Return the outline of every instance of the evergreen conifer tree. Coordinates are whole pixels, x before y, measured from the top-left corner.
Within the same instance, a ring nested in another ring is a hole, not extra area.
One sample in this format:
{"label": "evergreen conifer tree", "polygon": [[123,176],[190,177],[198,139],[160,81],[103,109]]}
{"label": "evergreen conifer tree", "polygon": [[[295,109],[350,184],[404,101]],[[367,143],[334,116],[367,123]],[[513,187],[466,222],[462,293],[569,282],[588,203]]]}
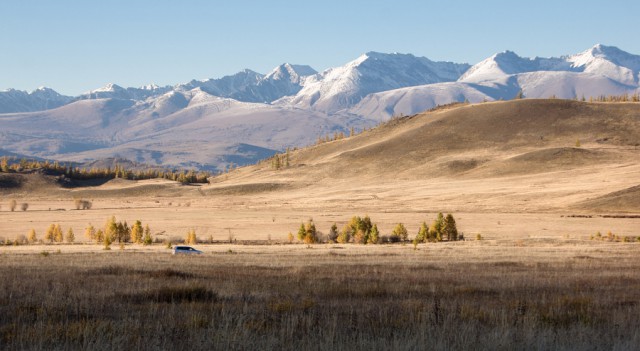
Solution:
{"label": "evergreen conifer tree", "polygon": [[371,231],[369,237],[368,242],[372,244],[377,244],[379,241],[379,232],[376,224],[374,224],[371,229]]}
{"label": "evergreen conifer tree", "polygon": [[445,218],[443,231],[449,241],[457,241],[458,237],[458,233],[455,220],[453,216],[449,213]]}
{"label": "evergreen conifer tree", "polygon": [[331,227],[328,236],[328,240],[331,242],[336,242],[339,234],[338,233],[337,225],[335,222]]}
{"label": "evergreen conifer tree", "polygon": [[142,243],[143,239],[143,228],[141,222],[142,221],[137,220],[131,228],[131,232],[130,239],[132,243]]}
{"label": "evergreen conifer tree", "polygon": [[37,242],[37,238],[35,229],[32,229],[28,232],[27,239],[29,243],[33,243]]}
{"label": "evergreen conifer tree", "polygon": [[46,231],[44,236],[44,240],[50,243],[54,241],[55,225],[56,224],[51,224]]}
{"label": "evergreen conifer tree", "polygon": [[427,242],[429,239],[429,229],[425,221],[421,225],[421,226],[416,237],[416,240],[419,242]]}
{"label": "evergreen conifer tree", "polygon": [[73,243],[75,240],[75,236],[72,228],[70,227],[67,232],[66,237],[66,242],[71,243]]}
{"label": "evergreen conifer tree", "polygon": [[392,232],[392,235],[397,237],[400,241],[406,241],[408,237],[408,232],[406,228],[403,224],[404,223],[398,223],[395,227]]}
{"label": "evergreen conifer tree", "polygon": [[100,229],[96,231],[94,239],[98,244],[101,243],[105,242],[104,241],[105,234],[104,234],[103,230]]}
{"label": "evergreen conifer tree", "polygon": [[89,225],[89,226],[85,228],[85,238],[92,241],[95,240],[96,232],[95,228],[90,224]]}
{"label": "evergreen conifer tree", "polygon": [[148,223],[146,226],[145,224],[144,235],[143,244],[146,245],[151,245],[153,241],[151,234],[151,233]]}
{"label": "evergreen conifer tree", "polygon": [[348,243],[350,240],[353,233],[352,227],[348,225],[350,224],[345,224],[345,225],[338,235],[337,240],[338,243]]}
{"label": "evergreen conifer tree", "polygon": [[301,223],[300,227],[298,231],[297,236],[298,240],[303,241],[305,236],[306,236],[306,229],[304,223]]}
{"label": "evergreen conifer tree", "polygon": [[56,224],[54,228],[54,230],[53,237],[56,242],[63,242],[63,232],[59,224]]}

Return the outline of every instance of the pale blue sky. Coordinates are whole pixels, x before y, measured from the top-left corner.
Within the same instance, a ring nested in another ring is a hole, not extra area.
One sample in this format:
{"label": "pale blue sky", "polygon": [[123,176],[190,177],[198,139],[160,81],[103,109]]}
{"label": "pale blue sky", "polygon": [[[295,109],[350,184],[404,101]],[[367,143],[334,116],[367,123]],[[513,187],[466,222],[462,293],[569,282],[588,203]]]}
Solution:
{"label": "pale blue sky", "polygon": [[111,82],[124,86],[140,86],[146,84],[171,85],[195,79],[216,78],[248,68],[264,74],[283,62],[310,65],[319,71],[345,63],[368,51],[410,53],[436,60],[475,63],[497,52],[511,49],[522,56],[558,56],[583,51],[597,43],[616,46],[631,53],[640,54],[639,26],[640,0],[606,1],[583,0],[506,1],[488,0],[483,1],[335,0],[308,1],[298,0],[236,0],[216,1],[194,0],[113,0],[109,1],[67,0],[0,0],[0,90],[11,88],[30,91],[40,86],[47,86],[65,94],[75,95]]}

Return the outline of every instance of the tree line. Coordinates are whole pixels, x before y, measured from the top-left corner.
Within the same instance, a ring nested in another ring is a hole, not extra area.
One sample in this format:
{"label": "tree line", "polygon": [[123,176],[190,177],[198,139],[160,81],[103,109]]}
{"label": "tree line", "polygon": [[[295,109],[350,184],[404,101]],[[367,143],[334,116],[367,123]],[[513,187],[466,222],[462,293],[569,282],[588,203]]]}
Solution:
{"label": "tree line", "polygon": [[128,180],[161,179],[166,179],[176,181],[183,183],[208,183],[212,173],[204,171],[155,169],[150,168],[133,170],[121,165],[117,164],[113,167],[100,167],[82,168],[76,167],[71,164],[61,163],[57,161],[44,161],[21,159],[7,156],[0,158],[0,171],[5,173],[14,172],[21,172],[33,170],[42,170],[55,175],[64,175],[67,179],[78,180],[107,179],[119,178]]}
{"label": "tree line", "polygon": [[[297,233],[297,239],[302,242],[309,244],[325,242],[334,243],[342,243],[373,244],[407,242],[409,241],[409,233],[406,227],[403,223],[397,223],[389,235],[382,235],[379,230],[377,224],[373,223],[370,217],[367,215],[363,217],[355,216],[339,230],[337,223],[333,224],[325,237],[318,229],[311,218],[306,222],[301,223]],[[453,241],[464,240],[464,234],[458,232],[456,222],[452,214],[444,215],[440,212],[430,225],[427,225],[426,221],[422,223],[416,235],[413,240],[413,244],[430,242]],[[289,242],[293,242],[294,234],[288,233]]]}

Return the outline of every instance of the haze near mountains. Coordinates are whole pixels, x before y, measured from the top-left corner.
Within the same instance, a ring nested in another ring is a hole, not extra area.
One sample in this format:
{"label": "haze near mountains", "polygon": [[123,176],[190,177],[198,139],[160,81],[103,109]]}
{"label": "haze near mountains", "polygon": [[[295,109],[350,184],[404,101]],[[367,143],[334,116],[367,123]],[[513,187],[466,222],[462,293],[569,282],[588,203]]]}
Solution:
{"label": "haze near mountains", "polygon": [[248,70],[230,76],[163,87],[152,85],[139,88],[125,88],[112,84],[75,97],[63,96],[50,89],[42,88],[30,93],[12,90],[0,93],[0,153],[76,161],[84,161],[116,156],[156,165],[222,169],[230,163],[246,165],[287,147],[311,144],[318,136],[372,125],[396,115],[411,115],[442,104],[459,101],[479,102],[514,98],[521,90],[527,98],[547,97],[578,98],[605,95],[637,94],[640,90],[640,57],[613,47],[597,45],[581,53],[558,58],[523,58],[512,52],[498,53],[473,66],[448,62],[439,62],[404,54],[367,53],[345,65],[319,73],[307,66],[284,64],[265,75]]}

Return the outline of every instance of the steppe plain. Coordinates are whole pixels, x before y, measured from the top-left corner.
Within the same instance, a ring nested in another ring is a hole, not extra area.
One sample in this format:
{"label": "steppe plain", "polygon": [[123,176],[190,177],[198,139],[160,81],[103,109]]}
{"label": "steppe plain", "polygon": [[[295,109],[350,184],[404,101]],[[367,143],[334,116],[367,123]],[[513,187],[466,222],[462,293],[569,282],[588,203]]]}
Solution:
{"label": "steppe plain", "polygon": [[[520,100],[445,107],[415,116],[399,118],[346,139],[326,142],[290,152],[290,166],[277,170],[268,161],[219,175],[206,185],[184,185],[162,180],[130,181],[116,179],[89,187],[59,187],[54,179],[37,174],[20,175],[19,186],[1,189],[0,237],[11,240],[34,227],[40,238],[50,223],[60,223],[64,231],[72,227],[79,242],[73,245],[28,245],[0,247],[2,273],[0,345],[10,349],[130,348],[227,349],[275,348],[336,349],[636,349],[640,339],[637,328],[640,312],[640,171],[640,105],[632,103],[591,103],[561,100]],[[452,213],[467,241],[419,244],[369,245],[288,243],[288,232],[295,234],[300,223],[311,218],[324,235],[335,222],[339,228],[353,216],[369,215],[383,234],[389,234],[397,222],[405,223],[412,238],[423,221],[430,223],[438,212]],[[190,228],[196,230],[204,256],[177,259],[161,244],[145,246],[131,244],[106,251],[100,245],[84,243],[83,230],[90,223],[99,228],[109,216],[150,225],[157,240],[181,240]],[[29,203],[28,211],[8,211],[8,199]],[[76,210],[73,202],[78,198],[92,200],[91,210]],[[612,240],[591,240],[595,232],[612,233]]]}

